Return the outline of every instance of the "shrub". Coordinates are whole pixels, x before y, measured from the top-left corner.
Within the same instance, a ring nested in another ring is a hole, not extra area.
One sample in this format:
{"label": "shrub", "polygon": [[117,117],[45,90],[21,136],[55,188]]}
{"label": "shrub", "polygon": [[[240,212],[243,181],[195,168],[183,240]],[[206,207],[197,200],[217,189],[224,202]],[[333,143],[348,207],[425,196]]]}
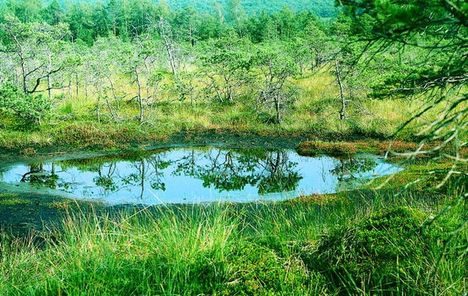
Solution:
{"label": "shrub", "polygon": [[33,95],[25,94],[20,91],[14,86],[10,84],[6,84],[0,88],[0,110],[7,114],[16,118],[18,122],[16,122],[19,127],[29,129],[37,127],[46,116],[48,116],[51,109],[51,103],[48,98],[42,95]]}

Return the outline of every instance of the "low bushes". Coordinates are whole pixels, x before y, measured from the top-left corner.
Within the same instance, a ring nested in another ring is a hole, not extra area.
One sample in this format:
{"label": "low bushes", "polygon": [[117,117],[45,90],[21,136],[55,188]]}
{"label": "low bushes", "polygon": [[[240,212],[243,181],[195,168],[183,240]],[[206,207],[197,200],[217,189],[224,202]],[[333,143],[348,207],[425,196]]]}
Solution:
{"label": "low bushes", "polygon": [[48,116],[51,111],[51,103],[49,99],[43,95],[33,95],[25,94],[17,89],[16,87],[10,84],[7,84],[0,87],[0,112],[13,117],[13,121],[15,128],[27,130],[38,128],[42,120]]}
{"label": "low bushes", "polygon": [[283,290],[283,295],[300,295],[309,294],[313,286],[310,282],[323,284],[324,280],[319,274],[315,274],[310,279],[308,270],[299,259],[293,257],[287,258],[282,258],[271,249],[264,246],[248,242],[240,242],[228,256],[228,281],[223,290],[222,295],[273,295]]}

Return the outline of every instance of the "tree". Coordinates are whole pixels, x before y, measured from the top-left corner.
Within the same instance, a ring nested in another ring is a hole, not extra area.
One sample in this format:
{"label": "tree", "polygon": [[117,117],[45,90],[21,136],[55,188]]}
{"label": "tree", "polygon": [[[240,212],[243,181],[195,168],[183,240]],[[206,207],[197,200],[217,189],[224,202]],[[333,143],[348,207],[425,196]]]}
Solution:
{"label": "tree", "polygon": [[181,11],[177,11],[173,20],[174,27],[178,28],[176,32],[178,34],[177,38],[184,41],[189,42],[191,46],[195,46],[198,40],[197,31],[200,22],[199,15],[191,8],[187,8]]}
{"label": "tree", "polygon": [[227,22],[232,24],[237,25],[246,17],[246,13],[244,9],[240,0],[228,0],[227,3],[226,14],[225,18]]}
{"label": "tree", "polygon": [[6,4],[10,13],[10,16],[14,16],[23,22],[36,22],[40,21],[41,17],[41,12],[43,9],[43,0],[7,0]]}
{"label": "tree", "polygon": [[[428,104],[400,128],[399,132],[416,120],[430,111],[439,108],[443,110],[433,122],[422,129],[419,135],[424,138],[418,150],[412,156],[430,152],[437,152],[452,145],[454,153],[445,153],[441,156],[454,161],[454,166],[448,177],[456,173],[457,164],[467,162],[458,152],[467,145],[466,136],[468,109],[463,107],[468,99],[466,92],[467,73],[466,44],[468,33],[468,10],[464,1],[435,0],[405,0],[401,1],[391,0],[384,1],[368,0],[342,0],[344,11],[352,20],[352,31],[358,41],[366,43],[365,49],[367,60],[373,60],[375,54],[395,50],[406,63],[400,72],[387,78],[381,86],[378,93],[387,97],[419,95],[428,98]],[[431,148],[423,148],[428,141],[440,143]],[[417,59],[406,58],[415,50],[419,52]]]}
{"label": "tree", "polygon": [[202,64],[202,71],[209,81],[207,88],[207,93],[214,93],[215,100],[220,103],[233,103],[235,99],[241,92],[243,87],[249,83],[252,78],[250,72],[253,62],[253,57],[248,48],[252,47],[251,43],[244,39],[237,39],[233,38],[225,38],[214,41],[207,42],[202,50],[204,53],[201,58]]}
{"label": "tree", "polygon": [[[1,108],[21,119],[25,125],[30,124],[34,126],[41,123],[41,119],[46,116],[50,108],[52,96],[51,90],[64,88],[60,76],[69,63],[64,40],[68,33],[67,26],[63,24],[52,26],[47,24],[31,23],[22,23],[15,17],[8,16],[5,23],[0,25],[0,29],[5,37],[0,48],[4,60],[0,64],[10,73],[4,78],[2,92],[3,100]],[[48,94],[47,98],[43,95],[44,91]]]}
{"label": "tree", "polygon": [[178,73],[180,62],[179,53],[179,49],[174,40],[173,35],[172,29],[169,22],[168,22],[161,16],[159,20],[158,27],[160,36],[163,42],[167,55],[168,60],[173,76],[175,83],[177,84],[178,77]]}
{"label": "tree", "polygon": [[297,65],[290,56],[284,54],[285,50],[285,45],[280,43],[260,45],[256,60],[256,64],[261,73],[260,78],[263,82],[258,97],[258,103],[268,108],[274,110],[274,117],[273,122],[277,124],[281,123],[284,111],[291,106],[295,98],[295,88],[288,84],[288,80],[299,72]]}
{"label": "tree", "polygon": [[58,24],[63,22],[64,16],[64,12],[58,1],[59,0],[54,0],[50,2],[50,4],[43,10],[42,15],[43,13],[43,19],[49,24],[54,25],[58,25]]}
{"label": "tree", "polygon": [[87,73],[87,82],[94,86],[96,98],[96,118],[99,123],[101,120],[102,114],[101,110],[103,103],[113,121],[119,121],[118,110],[115,110],[114,106],[119,105],[121,100],[125,98],[127,94],[118,93],[117,86],[119,76],[123,75],[127,66],[121,63],[126,59],[123,55],[130,51],[126,51],[125,44],[115,37],[98,39],[88,53],[85,59],[84,71]]}
{"label": "tree", "polygon": [[[7,38],[6,43],[3,47],[2,51],[8,54],[15,64],[19,71],[21,88],[25,94],[31,94],[42,91],[40,87],[43,80],[50,80],[52,76],[63,70],[65,66],[64,58],[61,54],[62,42],[68,33],[66,25],[62,24],[55,26],[35,23],[29,24],[22,23],[16,18],[12,17],[8,17],[6,23],[0,26]],[[49,84],[47,90],[51,89]]]}
{"label": "tree", "polygon": [[152,101],[156,100],[157,90],[163,77],[158,67],[158,61],[155,42],[148,36],[141,36],[134,41],[134,45],[125,49],[127,50],[123,53],[123,57],[126,57],[125,66],[126,72],[132,79],[132,83],[135,84],[137,90],[134,98],[137,102],[139,111],[138,120],[140,123],[144,123],[145,119],[145,109]]}
{"label": "tree", "polygon": [[[360,43],[349,43],[348,40],[352,40],[353,36],[350,27],[351,26],[349,18],[340,15],[333,23],[328,30],[333,31],[334,35],[330,37],[319,37],[323,43],[314,49],[317,54],[316,67],[321,65],[322,63],[327,62],[332,66],[332,73],[335,77],[336,85],[338,89],[339,109],[338,113],[340,120],[345,120],[350,118],[351,112],[351,105],[354,105],[354,110],[362,111],[359,105],[362,98],[366,98],[374,79],[372,76],[375,76],[380,67],[380,63],[369,63],[365,69],[361,69],[355,62],[357,58],[363,50],[364,44]],[[381,63],[381,58],[376,59]]]}
{"label": "tree", "polygon": [[90,8],[83,3],[73,3],[67,12],[66,18],[69,25],[72,36],[72,40],[80,40],[84,42],[89,45],[93,45],[92,44],[96,35],[93,29],[93,25],[92,16]]}
{"label": "tree", "polygon": [[4,114],[12,116],[16,119],[15,125],[20,128],[33,129],[40,125],[43,119],[48,116],[51,109],[51,103],[46,97],[41,94],[32,95],[30,94],[25,94],[14,85],[8,83],[0,86],[0,114]]}
{"label": "tree", "polygon": [[306,26],[305,30],[305,34],[304,38],[306,43],[314,58],[313,68],[318,68],[322,66],[326,62],[330,59],[330,55],[333,51],[332,38],[328,35],[324,26],[317,19],[312,19]]}

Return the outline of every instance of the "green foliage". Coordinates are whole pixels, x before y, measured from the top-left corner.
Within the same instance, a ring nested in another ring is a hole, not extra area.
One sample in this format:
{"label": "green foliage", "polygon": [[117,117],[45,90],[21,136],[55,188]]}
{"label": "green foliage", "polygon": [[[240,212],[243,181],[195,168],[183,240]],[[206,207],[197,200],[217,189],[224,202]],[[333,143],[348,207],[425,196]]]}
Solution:
{"label": "green foliage", "polygon": [[[322,17],[331,17],[335,16],[336,12],[333,1],[325,0],[316,0],[312,1],[302,0],[272,0],[267,2],[259,0],[242,0],[244,1],[239,1],[244,11],[250,15],[262,12],[262,11],[273,12],[280,10],[287,7],[294,10],[301,11],[307,10],[315,12],[318,15]],[[187,7],[193,7],[198,10],[203,11],[209,11],[214,9],[212,1],[208,0],[194,1],[196,0],[169,0],[168,3],[176,9]],[[228,11],[233,1],[231,0],[220,0],[224,10]]]}
{"label": "green foliage", "polygon": [[275,43],[269,42],[258,46],[258,53],[255,58],[255,64],[261,73],[260,78],[258,98],[257,101],[261,103],[266,109],[274,114],[274,123],[279,124],[282,122],[283,114],[290,109],[297,98],[297,89],[290,83],[290,79],[299,73],[299,67],[291,55],[284,54],[289,48],[287,43]]}
{"label": "green foliage", "polygon": [[[160,17],[166,18],[174,29],[174,34],[178,40],[184,40],[193,43],[197,41],[226,35],[233,30],[237,32],[242,36],[249,35],[255,40],[262,40],[274,35],[289,38],[301,31],[309,20],[314,19],[314,15],[325,17],[331,17],[336,14],[332,0],[300,1],[270,1],[267,6],[263,1],[255,1],[236,3],[232,1],[222,1],[217,6],[211,1],[170,1],[169,6],[164,4],[145,0],[132,1],[122,0],[112,0],[104,3],[91,1],[77,1],[64,5],[55,0],[46,5],[42,0],[36,0],[33,5],[29,1],[21,0],[11,1],[6,4],[0,3],[0,24],[6,15],[13,15],[23,22],[44,22],[54,26],[64,22],[69,26],[73,40],[81,40],[88,44],[92,44],[97,38],[114,35],[126,40],[151,31]],[[256,18],[261,12],[261,19]],[[268,29],[264,30],[265,25]]]}
{"label": "green foliage", "polygon": [[247,49],[253,46],[248,40],[234,38],[223,38],[211,41],[203,44],[201,60],[202,72],[210,81],[208,85],[205,89],[205,93],[216,100],[213,101],[225,104],[233,104],[245,91],[245,87],[253,79],[250,71],[253,65],[253,57],[255,53]]}
{"label": "green foliage", "polygon": [[[444,143],[430,152],[434,152],[448,146],[453,146],[459,151],[466,147],[466,131],[468,110],[465,105],[468,98],[466,90],[467,75],[466,42],[468,35],[468,7],[464,1],[414,0],[363,0],[343,0],[344,12],[350,19],[353,39],[366,42],[365,52],[371,55],[370,60],[376,60],[373,56],[380,56],[386,53],[398,53],[398,68],[390,67],[388,74],[380,83],[374,86],[374,95],[381,97],[409,96],[414,99],[415,95],[426,98],[426,104],[420,108],[419,112],[410,118],[399,128],[398,132],[404,131],[409,125],[420,118],[427,116],[428,111],[440,108],[438,119],[430,119],[420,130],[419,135],[427,141]],[[456,165],[464,165],[466,159],[460,159],[458,152],[453,155],[446,155]]]}
{"label": "green foliage", "polygon": [[37,126],[41,124],[42,120],[48,116],[51,109],[51,103],[44,95],[27,95],[19,91],[16,87],[9,84],[5,84],[0,89],[0,111],[17,119],[17,123],[18,127],[32,129],[37,128]]}

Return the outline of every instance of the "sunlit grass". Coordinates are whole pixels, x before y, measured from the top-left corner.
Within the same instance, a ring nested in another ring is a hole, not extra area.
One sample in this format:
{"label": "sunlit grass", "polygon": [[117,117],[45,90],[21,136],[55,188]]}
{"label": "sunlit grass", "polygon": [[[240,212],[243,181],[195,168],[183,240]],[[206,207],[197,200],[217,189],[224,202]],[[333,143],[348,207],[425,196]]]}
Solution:
{"label": "sunlit grass", "polygon": [[[384,215],[391,209],[395,209],[397,226],[400,213],[404,219],[415,219],[416,227],[440,211],[438,203],[410,193],[395,197],[391,192],[378,194],[370,192],[343,194],[323,204],[314,199],[275,204],[225,205],[190,206],[123,211],[118,214],[107,215],[72,210],[64,223],[64,229],[45,234],[46,246],[15,244],[4,238],[0,249],[0,290],[6,295],[38,294],[95,295],[161,295],[202,294],[223,295],[246,294],[311,295],[332,295],[350,287],[368,294],[381,293],[386,289],[395,293],[430,293],[435,287],[447,295],[454,295],[463,291],[463,263],[453,259],[463,239],[453,240],[445,251],[448,255],[439,262],[439,256],[444,246],[437,238],[453,231],[463,220],[462,205],[453,204],[453,209],[438,219],[433,229],[434,234],[424,239],[425,256],[416,258],[405,252],[405,246],[394,246],[396,252],[401,252],[401,282],[379,285],[378,280],[388,278],[389,274],[378,273],[378,265],[368,270],[377,281],[363,286],[349,279],[340,284],[332,283],[334,274],[310,264],[322,256],[315,248],[324,240],[330,242],[339,231],[361,231],[360,226],[383,217],[386,229],[361,229],[369,235],[387,235],[398,232]],[[415,216],[408,216],[406,208],[401,209],[401,205],[412,206]],[[334,244],[353,244],[353,237],[343,242],[339,238]],[[418,261],[426,263],[411,267],[406,264]],[[409,241],[422,238],[410,236],[404,238]],[[351,277],[359,278],[360,274],[350,273]],[[367,270],[365,266],[358,268],[359,272]],[[396,266],[399,262],[385,261]],[[403,238],[388,237],[397,241]],[[355,261],[345,261],[351,265]]]}

